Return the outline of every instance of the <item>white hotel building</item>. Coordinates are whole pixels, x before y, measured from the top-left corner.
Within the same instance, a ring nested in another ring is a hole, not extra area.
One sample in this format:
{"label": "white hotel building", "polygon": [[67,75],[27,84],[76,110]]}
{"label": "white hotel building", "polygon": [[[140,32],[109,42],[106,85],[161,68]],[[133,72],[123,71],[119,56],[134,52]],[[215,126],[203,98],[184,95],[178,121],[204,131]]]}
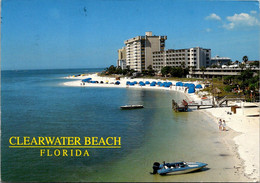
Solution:
{"label": "white hotel building", "polygon": [[124,41],[125,47],[118,50],[118,58],[117,65],[124,69],[128,66],[132,69],[136,71],[141,72],[146,69],[151,65],[155,71],[159,71],[166,66],[176,66],[174,67],[182,66],[184,61],[185,67],[192,67],[199,68],[203,66],[208,68],[211,64],[211,49],[206,49],[198,47],[187,49],[178,49],[174,50],[174,49],[165,50],[165,40],[167,40],[167,36],[158,36],[152,35],[152,32],[146,32],[145,36],[138,36]]}
{"label": "white hotel building", "polygon": [[146,32],[146,36],[139,36],[129,39],[124,42],[126,46],[125,45],[126,53],[126,66],[130,66],[130,69],[134,69],[136,71],[141,72],[146,69],[150,65],[152,66],[153,62],[153,58],[152,55],[154,51],[163,51],[165,47],[165,41],[167,38],[167,36],[154,36],[153,37],[152,32]]}
{"label": "white hotel building", "polygon": [[159,71],[163,68],[161,67],[170,66],[178,67],[183,65],[183,63],[185,67],[190,67],[199,68],[203,66],[208,67],[212,64],[210,63],[211,57],[211,49],[206,49],[198,47],[193,47],[195,48],[185,49],[176,49],[178,50],[171,49],[164,51],[157,51],[153,52],[153,69],[157,71]]}

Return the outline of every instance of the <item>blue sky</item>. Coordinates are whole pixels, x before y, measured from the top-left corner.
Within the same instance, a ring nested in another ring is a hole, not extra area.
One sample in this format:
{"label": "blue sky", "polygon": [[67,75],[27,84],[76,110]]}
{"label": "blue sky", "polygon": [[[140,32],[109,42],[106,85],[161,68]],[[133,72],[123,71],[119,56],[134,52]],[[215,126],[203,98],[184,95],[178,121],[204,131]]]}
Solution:
{"label": "blue sky", "polygon": [[166,49],[175,49],[188,48],[198,46],[212,49],[212,58],[216,55],[230,57],[233,61],[238,60],[240,61],[244,55],[248,56],[250,60],[259,60],[259,52],[260,48],[259,33],[260,27],[259,4],[257,1],[249,1],[177,0],[57,0],[2,0],[1,48],[1,66],[3,70],[16,69],[45,69],[68,68],[89,68],[106,67],[113,64],[116,65],[117,55],[117,49],[124,47],[124,40],[140,35],[144,35],[146,31],[151,31],[156,35],[167,35]]}

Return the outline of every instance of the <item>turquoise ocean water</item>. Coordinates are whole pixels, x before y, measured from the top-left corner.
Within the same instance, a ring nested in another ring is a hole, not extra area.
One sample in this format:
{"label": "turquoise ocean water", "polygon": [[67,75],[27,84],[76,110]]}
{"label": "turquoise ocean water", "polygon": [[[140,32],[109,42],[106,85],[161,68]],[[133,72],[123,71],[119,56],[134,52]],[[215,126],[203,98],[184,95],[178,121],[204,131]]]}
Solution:
{"label": "turquoise ocean water", "polygon": [[[70,87],[61,84],[70,80],[63,77],[73,74],[88,73],[101,71],[101,69],[68,69],[66,70],[40,70],[2,71],[1,90],[1,176],[3,181],[21,181],[26,182],[31,181],[44,182],[48,181],[63,182],[118,181],[229,181],[244,180],[233,168],[237,161],[236,157],[232,157],[231,148],[226,146],[214,123],[200,112],[174,113],[171,108],[171,99],[181,100],[184,96],[179,93],[172,92],[135,89]],[[82,137],[89,136],[106,137],[111,136],[122,137],[122,149],[88,149],[90,157],[41,157],[38,149],[9,149],[9,140],[10,136],[27,136],[31,137],[46,136],[63,136]],[[208,169],[190,174],[174,176],[149,175],[154,161],[165,161],[171,162],[180,160],[193,161],[201,161],[209,164]],[[120,110],[120,106],[126,104],[142,104],[146,108],[137,110]]]}

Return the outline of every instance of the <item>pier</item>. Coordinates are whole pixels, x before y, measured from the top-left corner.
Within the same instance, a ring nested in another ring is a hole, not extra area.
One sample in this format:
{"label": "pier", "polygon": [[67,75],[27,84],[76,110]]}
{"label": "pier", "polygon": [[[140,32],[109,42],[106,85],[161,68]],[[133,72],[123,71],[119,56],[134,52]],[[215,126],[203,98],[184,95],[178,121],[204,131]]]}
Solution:
{"label": "pier", "polygon": [[175,100],[172,100],[172,109],[176,112],[184,112],[188,111],[188,104],[185,100],[181,101],[183,102],[178,104]]}
{"label": "pier", "polygon": [[184,100],[180,103],[179,104],[174,100],[172,100],[172,109],[176,112],[186,112],[188,111],[188,107],[197,107],[198,110],[201,107],[214,107],[214,105],[212,104],[198,104],[196,103],[188,104],[188,102]]}
{"label": "pier", "polygon": [[[188,111],[188,107],[197,107],[197,109],[200,109],[200,107],[205,107],[209,108],[216,107],[220,107],[227,106],[225,107],[230,107],[232,106],[228,106],[228,102],[231,101],[245,101],[245,96],[226,96],[216,102],[218,103],[216,105],[214,101],[213,100],[213,104],[203,104],[203,102],[199,103],[188,103],[188,102],[184,100],[180,103],[179,104],[174,100],[172,100],[172,109],[176,112],[184,112]],[[224,104],[226,105],[223,105]]]}

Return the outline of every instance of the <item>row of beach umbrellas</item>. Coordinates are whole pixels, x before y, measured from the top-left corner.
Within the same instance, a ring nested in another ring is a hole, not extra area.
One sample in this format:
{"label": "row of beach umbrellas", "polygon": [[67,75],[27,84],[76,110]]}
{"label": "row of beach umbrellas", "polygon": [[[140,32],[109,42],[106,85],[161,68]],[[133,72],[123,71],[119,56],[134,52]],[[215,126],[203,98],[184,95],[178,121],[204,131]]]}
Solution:
{"label": "row of beach umbrellas", "polygon": [[[141,85],[139,86],[144,86],[148,85],[152,86],[156,86],[156,85],[160,87],[169,87],[173,85],[172,82],[159,82],[161,81],[157,82],[155,81],[149,82],[151,81],[144,81],[146,82],[141,81],[138,83],[137,81],[133,81],[133,82],[128,81],[127,80],[126,85],[133,86],[137,84]],[[187,87],[188,89],[188,93],[194,93],[195,91],[195,87],[196,89],[200,89],[203,87],[199,84],[195,86],[196,85],[192,83],[188,83],[178,82],[177,81],[176,86],[180,86]],[[98,83],[98,81],[92,81],[92,78],[85,78],[87,79],[83,79],[82,82],[93,83]],[[113,84],[119,85],[120,83],[121,82],[117,81]]]}

